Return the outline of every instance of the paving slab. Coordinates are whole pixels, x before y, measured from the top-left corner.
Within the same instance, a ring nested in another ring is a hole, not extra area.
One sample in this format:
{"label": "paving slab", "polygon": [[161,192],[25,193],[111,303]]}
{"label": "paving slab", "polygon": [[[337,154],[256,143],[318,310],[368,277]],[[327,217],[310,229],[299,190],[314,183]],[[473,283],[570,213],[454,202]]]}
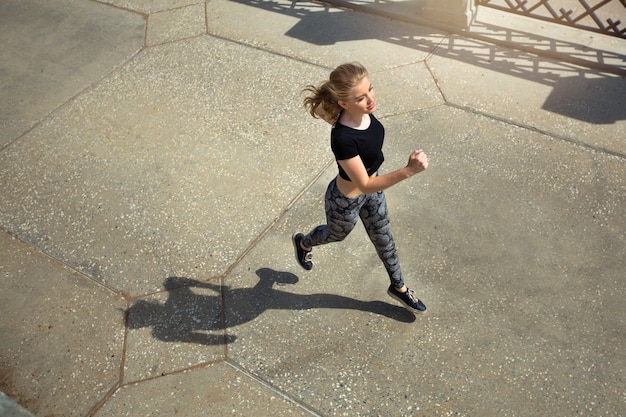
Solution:
{"label": "paving slab", "polygon": [[448,103],[469,108],[508,121],[520,124],[608,151],[626,155],[626,96],[626,79],[617,75],[609,74],[523,52],[509,50],[480,41],[453,36],[445,40],[427,61],[442,93]]}
{"label": "paving slab", "polygon": [[279,417],[288,416],[314,416],[305,408],[242,371],[226,363],[219,363],[200,368],[138,383],[126,385],[115,393],[110,399],[94,416],[140,416],[163,415],[206,416],[219,416],[232,415],[237,416],[270,415]]}
{"label": "paving slab", "polygon": [[60,415],[75,416],[86,415],[91,407],[107,395],[119,382],[120,369],[124,355],[123,349],[125,336],[124,312],[127,305],[126,300],[77,272],[2,231],[0,235],[0,303],[4,316],[0,323],[0,352],[0,386],[4,392],[36,415]]}
{"label": "paving slab", "polygon": [[145,15],[149,15],[171,10],[182,9],[192,5],[203,4],[207,1],[191,0],[161,0],[157,1],[151,0],[97,0],[101,3],[108,4],[116,7],[117,8],[138,12]]}
{"label": "paving slab", "polygon": [[206,33],[206,22],[205,9],[206,5],[203,3],[199,3],[170,10],[155,12],[149,15],[148,24],[146,35],[146,45],[151,46],[178,40],[198,36]]}
{"label": "paving slab", "polygon": [[[29,240],[52,255],[120,292],[136,295],[162,290],[161,283],[170,276],[207,279],[223,274],[262,230],[274,221],[320,169],[328,164],[328,158],[312,159],[308,155],[321,153],[329,147],[326,141],[310,141],[308,137],[320,137],[323,126],[304,117],[299,86],[302,72],[321,80],[323,72],[314,66],[215,38],[204,37],[144,50],[130,63],[62,108],[20,141],[0,154],[0,181],[5,184],[0,201],[3,227]],[[292,180],[276,191],[275,179],[288,174]],[[306,164],[308,171],[297,169]],[[255,172],[251,178],[246,170]]]}
{"label": "paving slab", "polygon": [[445,36],[444,32],[343,9],[330,7],[326,4],[311,2],[269,1],[252,2],[242,1],[213,0],[208,10],[208,33],[234,40],[252,46],[316,64],[332,69],[340,63],[348,61],[360,61],[366,63],[369,71],[375,72],[423,61]]}
{"label": "paving slab", "polygon": [[0,3],[0,73],[0,89],[2,96],[0,103],[0,148],[27,131],[55,109],[129,59],[143,47],[144,40],[145,22],[142,16],[90,1],[74,0],[65,1],[57,0],[8,0]]}

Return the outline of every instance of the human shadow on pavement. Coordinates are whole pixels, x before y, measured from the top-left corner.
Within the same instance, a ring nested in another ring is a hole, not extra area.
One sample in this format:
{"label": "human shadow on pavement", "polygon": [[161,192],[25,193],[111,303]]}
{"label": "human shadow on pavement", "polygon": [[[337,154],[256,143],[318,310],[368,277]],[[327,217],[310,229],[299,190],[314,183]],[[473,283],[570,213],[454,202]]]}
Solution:
{"label": "human shadow on pavement", "polygon": [[[182,342],[206,345],[216,345],[233,342],[237,338],[231,335],[225,336],[223,330],[222,299],[219,285],[209,284],[185,278],[175,277],[169,277],[162,283],[167,293],[167,299],[164,303],[154,300],[140,299],[133,303],[127,311],[127,327],[132,330],[147,327],[152,327],[152,336],[159,340],[167,342]],[[208,295],[197,294],[192,291],[193,287],[214,289],[215,295]]]}
{"label": "human shadow on pavement", "polygon": [[[250,288],[232,288],[210,282],[204,282],[182,277],[169,277],[162,283],[167,293],[167,300],[163,303],[152,300],[140,299],[133,303],[127,311],[129,329],[151,327],[153,337],[164,342],[182,342],[206,345],[215,345],[234,342],[237,336],[224,334],[224,330],[256,319],[267,310],[276,309],[298,310],[321,309],[333,309],[356,310],[376,314],[402,322],[409,323],[415,321],[415,315],[401,307],[381,301],[364,301],[335,294],[319,293],[302,295],[281,290],[274,287],[296,284],[299,278],[292,273],[277,271],[267,268],[262,268],[256,271],[259,280],[255,286]],[[192,289],[211,289],[214,295],[197,294]]]}
{"label": "human shadow on pavement", "polygon": [[409,323],[415,321],[415,315],[401,307],[381,301],[364,301],[340,295],[324,293],[306,294],[296,294],[274,288],[274,284],[281,286],[298,283],[298,277],[292,273],[277,271],[267,268],[261,268],[256,271],[259,280],[253,288],[240,288],[232,289],[228,287],[223,287],[225,304],[227,310],[226,327],[232,327],[253,320],[265,311],[272,309],[300,310],[319,309],[331,309],[354,310],[376,314],[402,322]]}

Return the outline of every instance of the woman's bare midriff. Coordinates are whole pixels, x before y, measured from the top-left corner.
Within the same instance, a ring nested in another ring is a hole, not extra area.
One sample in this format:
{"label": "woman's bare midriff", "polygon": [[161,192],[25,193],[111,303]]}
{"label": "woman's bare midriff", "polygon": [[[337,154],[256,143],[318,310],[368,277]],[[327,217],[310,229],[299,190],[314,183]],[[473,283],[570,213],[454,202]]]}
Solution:
{"label": "woman's bare midriff", "polygon": [[[353,182],[346,180],[340,176],[337,176],[337,186],[339,190],[345,197],[350,198],[356,198],[365,193],[359,189]],[[370,178],[371,178],[377,175],[375,172]]]}

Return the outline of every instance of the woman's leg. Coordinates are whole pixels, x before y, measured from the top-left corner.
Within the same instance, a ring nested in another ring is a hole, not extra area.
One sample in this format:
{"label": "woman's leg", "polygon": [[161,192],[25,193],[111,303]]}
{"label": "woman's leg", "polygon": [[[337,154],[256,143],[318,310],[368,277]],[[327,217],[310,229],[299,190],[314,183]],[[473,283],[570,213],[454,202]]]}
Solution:
{"label": "woman's leg", "polygon": [[359,217],[359,210],[361,205],[365,199],[365,195],[358,198],[347,198],[340,192],[336,184],[336,178],[328,186],[325,196],[325,207],[327,224],[318,226],[302,238],[302,245],[308,248],[328,243],[342,241],[354,229]]}
{"label": "woman's leg", "polygon": [[367,234],[374,245],[378,255],[385,267],[394,288],[402,288],[404,284],[399,260],[391,230],[388,209],[384,193],[382,191],[374,194],[367,195],[367,198],[360,211],[360,217],[365,227]]}

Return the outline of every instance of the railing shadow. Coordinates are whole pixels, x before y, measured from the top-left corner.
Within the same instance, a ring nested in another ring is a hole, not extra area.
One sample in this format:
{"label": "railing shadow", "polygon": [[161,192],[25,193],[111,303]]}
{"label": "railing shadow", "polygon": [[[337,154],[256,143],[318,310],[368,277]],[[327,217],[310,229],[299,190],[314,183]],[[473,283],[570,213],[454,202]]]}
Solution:
{"label": "railing shadow", "polygon": [[[163,303],[141,299],[132,304],[127,312],[129,329],[151,327],[153,337],[164,342],[182,342],[206,345],[214,345],[236,341],[236,335],[216,333],[254,320],[266,311],[274,309],[287,310],[329,309],[354,310],[376,314],[398,321],[408,323],[415,321],[415,316],[404,308],[381,301],[365,301],[334,294],[321,293],[302,295],[281,290],[274,287],[297,284],[299,278],[291,273],[262,268],[256,271],[259,280],[254,287],[232,289],[227,286],[180,277],[171,277],[166,279],[163,284],[168,296],[167,300]],[[193,288],[213,290],[214,295],[205,295],[194,293]]]}
{"label": "railing shadow", "polygon": [[[271,0],[231,0],[237,3],[299,19],[284,35],[315,45],[326,46],[341,42],[374,39],[424,52],[425,56],[434,55],[457,60],[485,69],[498,72],[554,87],[556,96],[566,92],[569,100],[586,101],[590,91],[594,91],[594,102],[598,105],[591,108],[568,108],[560,113],[561,106],[555,105],[559,97],[550,99],[543,109],[591,123],[610,123],[626,119],[626,107],[619,95],[624,89],[624,79],[601,71],[626,76],[626,54],[596,49],[559,39],[554,39],[535,33],[530,33],[486,23],[476,22],[471,31],[464,32],[462,36],[452,36],[447,32],[426,26],[390,25],[384,21],[363,21],[347,11],[339,9],[330,10],[329,4],[352,4],[364,10],[363,4],[375,4],[370,10],[388,17],[401,19],[407,15],[407,2],[355,1],[334,0],[324,3]],[[583,65],[584,57],[594,56],[602,67],[600,71]],[[565,87],[574,85],[578,88],[565,91]],[[538,50],[545,52],[547,56],[537,54]],[[619,63],[616,65],[603,65],[608,62]],[[504,44],[516,49],[502,48]],[[560,55],[557,60],[549,55]]]}
{"label": "railing shadow", "polygon": [[[330,12],[330,8],[334,3],[341,7],[347,5],[354,5],[356,9],[405,21],[411,20],[409,10],[416,9],[416,2],[386,1],[330,0],[323,3],[305,1],[255,0],[231,0],[233,2],[300,19],[285,35],[316,45],[332,45],[338,42],[375,39],[431,53],[441,46],[453,52],[457,43],[453,40],[447,45],[440,43],[448,36],[447,32],[436,29],[437,24],[433,22],[433,30],[421,25],[418,31],[414,30],[406,31],[406,26],[398,25],[378,27],[370,22],[363,24],[347,11],[337,10]],[[482,66],[492,63],[499,58],[496,49],[498,44],[506,43],[526,52],[542,51],[548,53],[566,55],[577,61],[565,67],[579,72],[578,65],[587,57],[594,57],[597,63],[615,62],[621,64],[615,67],[622,75],[626,75],[626,48],[623,53],[599,49],[561,39],[556,39],[507,27],[503,27],[484,21],[477,20],[470,31],[458,31],[465,37],[474,40],[472,48],[464,49],[470,54],[462,54],[465,62],[473,56],[472,62]],[[540,73],[542,69],[534,59],[531,66],[524,66],[515,74],[521,76]],[[553,69],[551,64],[548,69]]]}

